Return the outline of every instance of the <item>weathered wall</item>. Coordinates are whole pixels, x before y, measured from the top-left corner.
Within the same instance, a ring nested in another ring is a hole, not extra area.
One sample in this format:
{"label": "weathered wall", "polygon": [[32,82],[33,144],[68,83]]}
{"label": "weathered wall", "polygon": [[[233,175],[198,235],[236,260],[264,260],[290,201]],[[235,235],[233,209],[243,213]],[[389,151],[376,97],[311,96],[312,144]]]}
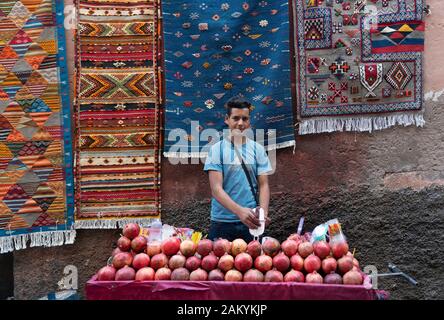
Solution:
{"label": "weathered wall", "polygon": [[[444,274],[442,245],[444,226],[444,116],[444,61],[442,54],[444,23],[444,3],[439,0],[429,0],[433,13],[427,20],[425,68],[426,127],[421,129],[412,127],[391,129],[373,133],[340,133],[298,137],[296,150],[286,149],[277,151],[277,171],[270,179],[272,194],[270,214],[274,222],[267,233],[280,239],[294,231],[302,211],[307,213],[306,224],[307,230],[333,217],[339,218],[352,247],[356,247],[356,255],[363,265],[375,264],[381,272],[387,271],[387,262],[393,262],[418,280],[420,284],[416,288],[397,278],[380,280],[380,287],[389,290],[393,299],[444,299]],[[63,276],[63,268],[69,264],[77,266],[79,273],[79,285],[82,293],[86,281],[106,262],[120,231],[80,230],[75,244],[56,248],[32,248],[14,253],[15,298],[20,299],[36,298],[56,289],[57,283]],[[173,166],[164,159],[162,171],[163,222],[179,226],[189,226],[206,232],[208,228],[209,204],[210,194],[206,176],[202,171],[202,165],[187,165]]]}

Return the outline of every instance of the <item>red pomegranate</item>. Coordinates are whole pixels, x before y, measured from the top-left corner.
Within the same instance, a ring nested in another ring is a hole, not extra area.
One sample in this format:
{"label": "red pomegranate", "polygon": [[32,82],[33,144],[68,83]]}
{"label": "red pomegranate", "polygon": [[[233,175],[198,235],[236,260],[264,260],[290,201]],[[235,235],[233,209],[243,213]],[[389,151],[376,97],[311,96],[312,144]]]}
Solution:
{"label": "red pomegranate", "polygon": [[322,261],[321,267],[325,274],[329,274],[337,269],[337,260],[332,257],[328,257]]}
{"label": "red pomegranate", "polygon": [[287,240],[293,240],[297,242],[301,242],[303,238],[304,237],[296,233],[291,234],[290,236],[288,236]]}
{"label": "red pomegranate", "polygon": [[324,241],[317,241],[313,244],[313,248],[314,252],[321,260],[327,257],[330,253],[330,247],[328,243]]}
{"label": "red pomegranate", "polygon": [[280,248],[280,244],[278,240],[274,238],[269,237],[269,238],[265,240],[262,246],[262,248],[265,254],[270,256],[272,257],[276,255],[279,252]]}
{"label": "red pomegranate", "polygon": [[203,239],[199,241],[197,245],[197,252],[201,257],[205,257],[206,256],[212,251],[213,247],[213,242],[209,239]]}
{"label": "red pomegranate", "polygon": [[218,264],[218,259],[214,254],[210,254],[203,257],[201,264],[202,269],[203,269],[209,272],[210,271],[216,269]]}
{"label": "red pomegranate", "polygon": [[264,280],[264,275],[259,270],[253,269],[251,269],[244,273],[243,280],[245,282],[263,282]]}
{"label": "red pomegranate", "polygon": [[193,281],[207,281],[208,279],[208,275],[207,271],[204,270],[200,268],[197,269],[191,272],[190,276],[190,280]]}
{"label": "red pomegranate", "polygon": [[164,254],[168,256],[171,256],[177,254],[179,250],[181,243],[179,238],[175,237],[170,237],[162,241],[161,245],[161,249]]}
{"label": "red pomegranate", "polygon": [[161,247],[161,243],[158,241],[152,241],[154,242],[150,242],[147,244],[147,248],[146,253],[151,257],[162,252]]}
{"label": "red pomegranate", "polygon": [[324,283],[329,284],[342,284],[342,277],[338,274],[334,272],[332,272],[328,274],[324,277]]}
{"label": "red pomegranate", "polygon": [[154,255],[151,259],[150,266],[155,270],[165,267],[168,265],[168,257],[163,253],[162,253]]}
{"label": "red pomegranate", "polygon": [[117,244],[118,247],[121,251],[126,252],[130,250],[131,248],[131,240],[128,238],[124,236],[123,236],[118,239]]}
{"label": "red pomegranate", "polygon": [[242,239],[235,239],[232,243],[231,248],[231,252],[234,257],[236,257],[238,254],[243,253],[246,251],[247,247],[247,243]]}
{"label": "red pomegranate", "polygon": [[180,251],[185,257],[189,257],[193,256],[196,252],[197,247],[195,243],[191,240],[188,239],[183,241],[180,244]]}
{"label": "red pomegranate", "polygon": [[360,272],[355,270],[351,270],[344,274],[343,279],[343,283],[347,285],[362,285],[363,281],[363,277]]}
{"label": "red pomegranate", "polygon": [[135,279],[135,275],[136,273],[134,269],[128,266],[124,266],[124,267],[120,269],[116,272],[115,279],[117,281],[130,281]]}
{"label": "red pomegranate", "polygon": [[310,254],[304,261],[304,269],[308,272],[306,273],[311,273],[315,271],[318,271],[321,267],[321,261],[318,256],[314,255],[316,254]]}
{"label": "red pomegranate", "polygon": [[354,265],[353,264],[353,260],[351,257],[345,256],[337,260],[338,269],[339,273],[344,274],[353,269]]}
{"label": "red pomegranate", "polygon": [[165,267],[163,267],[159,269],[155,272],[155,276],[154,279],[157,280],[170,280],[171,278],[171,273],[172,273],[170,269]]}
{"label": "red pomegranate", "polygon": [[323,283],[323,279],[321,275],[315,271],[311,273],[308,273],[306,276],[306,283],[316,283],[321,284]]}
{"label": "red pomegranate", "polygon": [[201,266],[201,259],[196,256],[192,256],[188,258],[187,259],[185,265],[185,269],[186,267],[189,271],[193,271],[197,269]]}
{"label": "red pomegranate", "polygon": [[232,269],[234,265],[234,258],[230,255],[226,254],[219,258],[218,267],[218,268],[224,272],[226,272]]}
{"label": "red pomegranate", "polygon": [[290,270],[284,277],[284,282],[305,282],[305,278],[303,273],[299,271],[295,270]]}
{"label": "red pomegranate", "polygon": [[213,244],[213,251],[216,256],[219,257],[223,256],[226,253],[230,251],[231,245],[229,241],[225,239],[217,239]]}
{"label": "red pomegranate", "polygon": [[233,269],[228,271],[227,271],[224,278],[225,281],[233,281],[238,282],[243,280],[242,272],[241,274],[238,270]]}
{"label": "red pomegranate", "polygon": [[190,280],[190,273],[186,268],[182,267],[175,269],[171,272],[171,280],[176,281],[183,281]]}
{"label": "red pomegranate", "polygon": [[281,245],[282,251],[289,257],[290,257],[296,254],[298,250],[298,246],[299,246],[298,242],[294,240],[286,239]]}
{"label": "red pomegranate", "polygon": [[260,271],[264,273],[272,269],[273,263],[273,261],[271,257],[267,255],[260,255],[255,259],[254,264],[255,268]]}
{"label": "red pomegranate", "polygon": [[169,260],[169,261],[168,265],[171,270],[176,270],[174,269],[180,268],[185,266],[186,258],[185,256],[177,254],[177,255],[172,256]]}
{"label": "red pomegranate", "polygon": [[134,268],[134,269],[138,270],[145,267],[149,267],[150,263],[150,258],[147,254],[143,253],[138,253],[140,254],[135,255],[133,259],[132,265]]}
{"label": "red pomegranate", "polygon": [[270,270],[266,272],[264,280],[266,282],[283,282],[284,280],[283,275],[280,271],[274,270]]}
{"label": "red pomegranate", "polygon": [[154,280],[155,274],[155,270],[150,267],[146,267],[139,269],[136,274],[135,279],[137,281],[150,281]]}
{"label": "red pomegranate", "polygon": [[287,271],[289,269],[290,265],[290,259],[282,252],[272,258],[273,265],[278,271],[283,272]]}
{"label": "red pomegranate", "polygon": [[97,281],[113,281],[115,280],[116,270],[113,266],[105,266],[100,269],[97,274]]}
{"label": "red pomegranate", "polygon": [[114,256],[112,260],[112,265],[117,269],[123,268],[125,266],[131,266],[132,262],[133,259],[131,254],[127,252],[122,252],[124,253],[119,253]]}
{"label": "red pomegranate", "polygon": [[313,253],[313,247],[311,243],[307,241],[300,243],[298,248],[298,252],[301,257],[305,259],[307,257],[311,254]]}
{"label": "red pomegranate", "polygon": [[332,244],[330,244],[332,253],[335,258],[338,259],[347,254],[349,247],[346,241],[343,241],[339,242],[335,242]]}
{"label": "red pomegranate", "polygon": [[116,254],[124,252],[125,251],[120,250],[120,248],[116,247],[118,248],[115,248],[112,252],[111,256],[114,257]]}
{"label": "red pomegranate", "polygon": [[134,252],[139,253],[145,251],[147,247],[147,241],[146,237],[142,236],[136,236],[131,242],[131,247]]}
{"label": "red pomegranate", "polygon": [[253,260],[251,256],[247,253],[243,252],[236,255],[234,262],[234,264],[235,268],[241,272],[245,272],[253,266]]}
{"label": "red pomegranate", "polygon": [[247,246],[246,252],[254,259],[261,255],[262,251],[262,248],[260,242],[256,240],[254,240],[250,242],[249,243]]}
{"label": "red pomegranate", "polygon": [[208,279],[210,281],[224,281],[224,274],[221,270],[217,269],[214,269],[209,272]]}
{"label": "red pomegranate", "polygon": [[130,223],[126,225],[125,225],[122,232],[124,236],[130,239],[131,240],[137,237],[140,233],[140,228],[138,224],[134,223]]}
{"label": "red pomegranate", "polygon": [[304,259],[298,254],[294,254],[290,259],[290,262],[291,266],[294,270],[301,271],[303,270],[304,263]]}

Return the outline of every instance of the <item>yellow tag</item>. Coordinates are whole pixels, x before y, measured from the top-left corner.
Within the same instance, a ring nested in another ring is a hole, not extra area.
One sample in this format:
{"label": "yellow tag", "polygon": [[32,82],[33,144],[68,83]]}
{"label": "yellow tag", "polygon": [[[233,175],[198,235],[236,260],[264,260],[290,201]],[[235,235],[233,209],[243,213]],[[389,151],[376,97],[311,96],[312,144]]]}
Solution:
{"label": "yellow tag", "polygon": [[147,228],[140,228],[140,230],[139,235],[141,236],[148,237],[149,235],[149,229]]}
{"label": "yellow tag", "polygon": [[191,239],[196,245],[199,242],[202,237],[202,233],[200,232],[193,232],[192,237],[191,235]]}

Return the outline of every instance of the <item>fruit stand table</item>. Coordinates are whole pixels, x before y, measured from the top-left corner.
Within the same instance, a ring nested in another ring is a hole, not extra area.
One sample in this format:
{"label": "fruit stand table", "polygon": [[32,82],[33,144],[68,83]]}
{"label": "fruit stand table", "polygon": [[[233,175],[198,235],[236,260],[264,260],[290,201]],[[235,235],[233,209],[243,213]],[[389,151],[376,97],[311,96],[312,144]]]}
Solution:
{"label": "fruit stand table", "polygon": [[388,299],[388,292],[371,288],[370,279],[366,278],[363,285],[356,286],[338,285],[328,285],[301,283],[257,282],[259,283],[245,282],[203,281],[96,281],[97,277],[95,276],[86,283],[86,299],[91,300],[367,300]]}

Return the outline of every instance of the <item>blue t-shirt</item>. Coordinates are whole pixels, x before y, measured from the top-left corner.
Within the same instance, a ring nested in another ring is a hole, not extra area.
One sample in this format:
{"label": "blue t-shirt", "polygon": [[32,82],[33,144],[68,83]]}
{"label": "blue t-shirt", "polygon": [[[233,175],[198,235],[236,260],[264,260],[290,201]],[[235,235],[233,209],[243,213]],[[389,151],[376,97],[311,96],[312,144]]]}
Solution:
{"label": "blue t-shirt", "polygon": [[[255,199],[244,171],[230,141],[226,139],[222,139],[211,147],[204,167],[205,171],[213,170],[222,172],[223,176],[223,188],[233,201],[241,206],[254,209],[257,205]],[[251,139],[247,139],[246,143],[241,146],[237,145],[236,148],[242,156],[251,176],[253,185],[256,191],[258,191],[257,176],[266,174],[272,170],[271,164],[263,146]],[[240,221],[237,215],[233,213],[220,204],[215,198],[212,198],[211,209],[211,220],[221,222],[235,222]]]}

